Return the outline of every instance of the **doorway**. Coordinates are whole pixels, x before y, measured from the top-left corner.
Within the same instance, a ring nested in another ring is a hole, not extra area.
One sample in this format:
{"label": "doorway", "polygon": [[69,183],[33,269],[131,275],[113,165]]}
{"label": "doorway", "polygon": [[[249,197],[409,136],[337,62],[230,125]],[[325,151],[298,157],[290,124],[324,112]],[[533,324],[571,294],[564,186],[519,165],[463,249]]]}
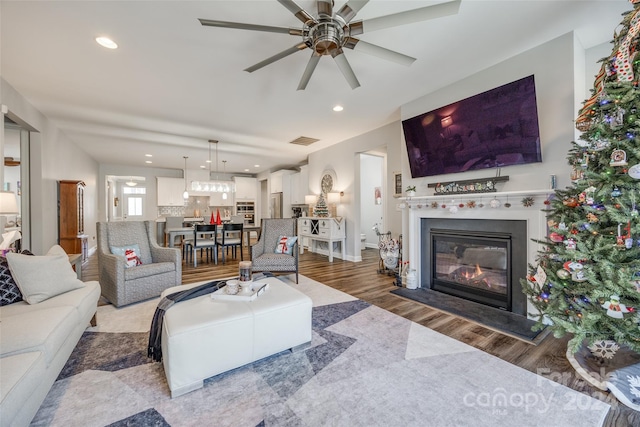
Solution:
{"label": "doorway", "polygon": [[107,206],[110,206],[107,210],[107,221],[139,221],[145,218],[146,181],[146,177],[134,176],[124,176],[106,175],[106,188]]}
{"label": "doorway", "polygon": [[381,233],[386,232],[385,207],[389,201],[390,195],[386,193],[385,177],[386,171],[386,146],[381,148],[363,153],[359,154],[360,168],[360,244],[362,250],[369,248],[378,248],[378,240],[377,229]]}
{"label": "doorway", "polygon": [[31,249],[30,210],[29,196],[30,192],[29,182],[30,168],[29,170],[30,133],[33,129],[8,111],[4,117],[3,175],[2,190],[12,192],[17,197],[17,213],[0,216],[0,232],[16,231],[20,232],[20,249]]}

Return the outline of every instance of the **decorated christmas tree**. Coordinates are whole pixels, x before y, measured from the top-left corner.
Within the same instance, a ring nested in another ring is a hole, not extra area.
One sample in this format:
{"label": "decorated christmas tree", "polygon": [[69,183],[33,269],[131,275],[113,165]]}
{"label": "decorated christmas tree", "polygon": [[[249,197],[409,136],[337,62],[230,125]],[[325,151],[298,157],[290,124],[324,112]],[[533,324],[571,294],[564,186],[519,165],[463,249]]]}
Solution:
{"label": "decorated christmas tree", "polygon": [[537,327],[550,322],[555,336],[560,337],[567,333],[573,334],[569,348],[575,352],[585,343],[592,346],[608,341],[615,341],[615,347],[623,345],[640,353],[640,301],[640,87],[640,58],[639,54],[640,6],[633,0],[634,9],[625,14],[618,33],[614,35],[612,55],[601,60],[602,66],[595,80],[591,98],[585,101],[575,125],[581,133],[579,141],[573,142],[568,157],[572,172],[572,186],[557,191],[548,201],[548,235],[542,246],[536,265],[532,266],[525,290],[534,305],[543,315]]}
{"label": "decorated christmas tree", "polygon": [[327,205],[326,202],[324,193],[321,193],[318,198],[318,200],[314,209],[314,216],[321,217],[328,217],[329,215],[329,210]]}

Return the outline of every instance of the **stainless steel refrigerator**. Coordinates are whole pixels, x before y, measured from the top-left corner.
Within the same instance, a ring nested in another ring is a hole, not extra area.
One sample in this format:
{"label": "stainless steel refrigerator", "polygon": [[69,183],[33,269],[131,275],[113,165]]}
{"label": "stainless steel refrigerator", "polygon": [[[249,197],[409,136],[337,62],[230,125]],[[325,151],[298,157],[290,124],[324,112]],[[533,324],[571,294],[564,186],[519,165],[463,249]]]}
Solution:
{"label": "stainless steel refrigerator", "polygon": [[274,193],[270,194],[270,212],[271,218],[282,218],[283,216],[282,206],[283,198],[283,193],[279,192],[280,193]]}

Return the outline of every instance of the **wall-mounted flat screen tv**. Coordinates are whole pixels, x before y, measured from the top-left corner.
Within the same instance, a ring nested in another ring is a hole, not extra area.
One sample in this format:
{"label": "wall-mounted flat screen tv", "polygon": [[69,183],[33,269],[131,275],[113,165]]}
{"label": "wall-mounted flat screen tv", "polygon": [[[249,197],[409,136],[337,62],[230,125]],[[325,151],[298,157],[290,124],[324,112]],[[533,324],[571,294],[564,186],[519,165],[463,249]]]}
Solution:
{"label": "wall-mounted flat screen tv", "polygon": [[412,177],[414,178],[531,163],[542,162],[539,131],[534,76],[532,75],[406,120],[402,122]]}

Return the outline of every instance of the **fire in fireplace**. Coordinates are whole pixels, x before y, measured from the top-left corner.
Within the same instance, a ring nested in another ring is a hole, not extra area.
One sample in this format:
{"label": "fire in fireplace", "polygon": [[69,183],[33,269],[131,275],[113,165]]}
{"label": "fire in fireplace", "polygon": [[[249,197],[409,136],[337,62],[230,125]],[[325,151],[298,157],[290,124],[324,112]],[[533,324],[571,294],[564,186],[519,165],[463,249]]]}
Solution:
{"label": "fire in fireplace", "polygon": [[510,236],[506,234],[462,232],[454,230],[432,230],[431,234],[433,261],[433,269],[432,288],[440,291],[480,302],[500,308],[508,309],[510,245]]}
{"label": "fire in fireplace", "polygon": [[526,297],[521,288],[520,279],[526,276],[527,262],[527,221],[511,220],[422,218],[422,258],[421,287],[427,288],[526,316]]}

